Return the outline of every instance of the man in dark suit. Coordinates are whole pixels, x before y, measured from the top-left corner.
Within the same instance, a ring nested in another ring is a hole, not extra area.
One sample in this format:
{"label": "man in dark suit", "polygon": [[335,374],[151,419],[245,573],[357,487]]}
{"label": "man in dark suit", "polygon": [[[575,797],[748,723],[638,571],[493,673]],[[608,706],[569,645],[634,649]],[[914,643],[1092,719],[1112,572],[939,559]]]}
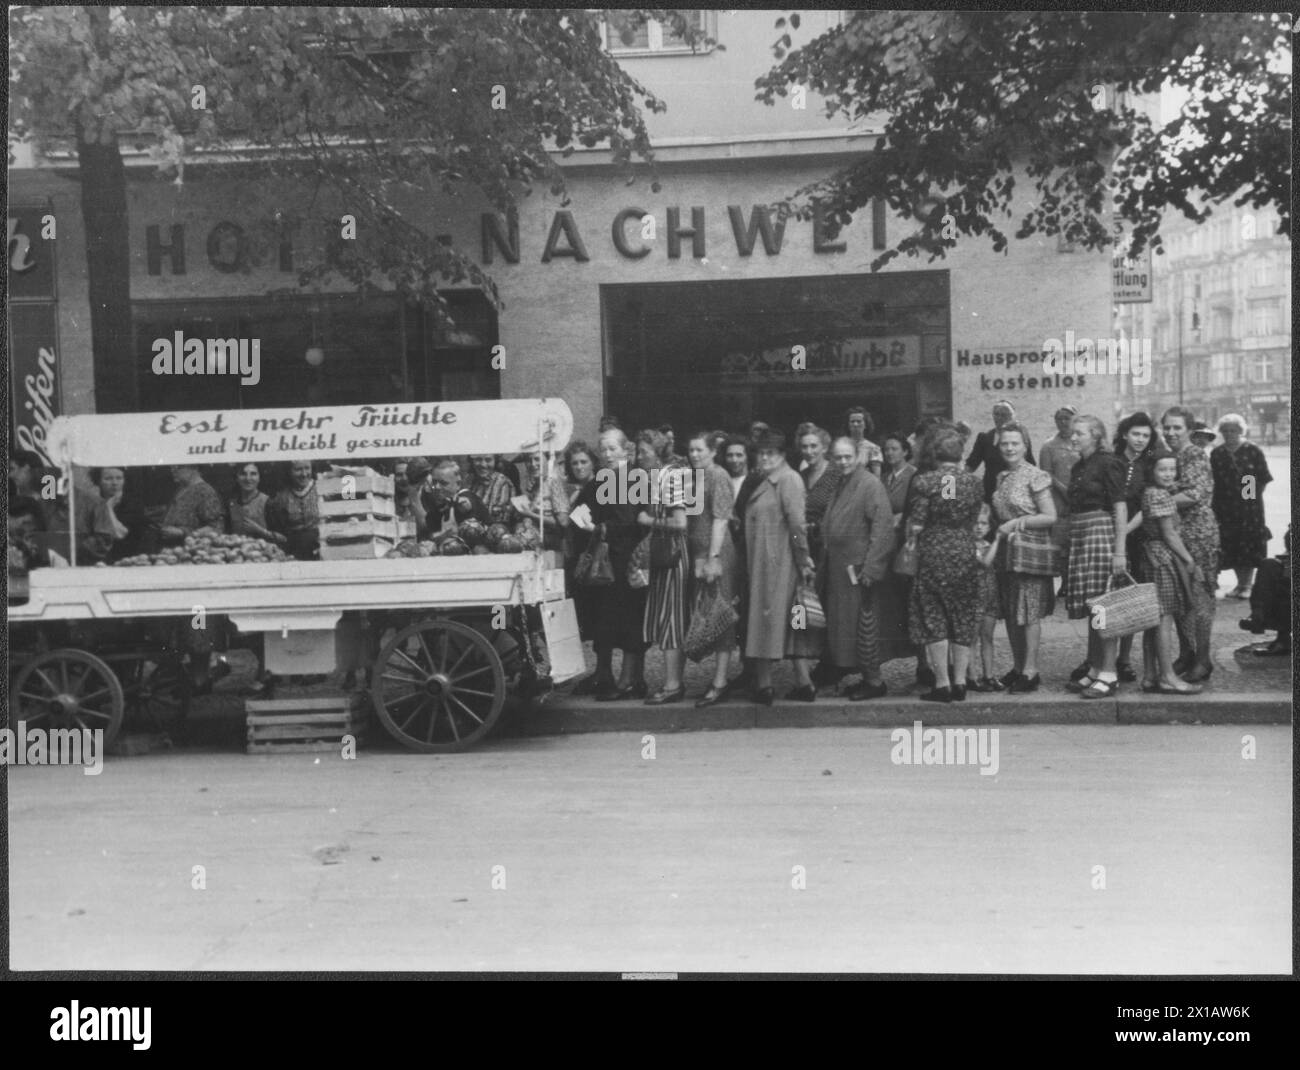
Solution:
{"label": "man in dark suit", "polygon": [[[998,475],[1008,467],[996,444],[997,431],[1005,424],[1014,419],[1014,409],[1010,402],[1000,401],[994,405],[992,412],[995,428],[980,433],[966,461],[966,468],[972,473],[984,465],[983,482],[985,502],[990,502],[996,488]],[[1035,464],[1031,447],[1026,436],[1026,446],[1025,463]]]}

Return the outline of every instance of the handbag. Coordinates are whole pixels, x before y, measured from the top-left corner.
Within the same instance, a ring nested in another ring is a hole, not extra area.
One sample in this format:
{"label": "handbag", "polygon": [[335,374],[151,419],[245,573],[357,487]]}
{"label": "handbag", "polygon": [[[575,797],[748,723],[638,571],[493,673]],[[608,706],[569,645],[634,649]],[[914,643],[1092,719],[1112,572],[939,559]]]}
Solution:
{"label": "handbag", "polygon": [[639,541],[632,551],[627,568],[626,577],[629,586],[634,589],[641,589],[649,586],[649,574],[650,562],[649,558],[650,536],[647,535]]}
{"label": "handbag", "polygon": [[1058,572],[1058,551],[1047,532],[1029,531],[1014,531],[1007,536],[1006,551],[1007,571],[1038,576],[1055,576]]}
{"label": "handbag", "polygon": [[670,569],[677,565],[680,558],[680,541],[676,534],[672,532],[655,529],[649,535],[649,566],[656,569]]}
{"label": "handbag", "polygon": [[803,606],[805,614],[805,624],[808,629],[824,629],[827,625],[827,619],[820,599],[812,586],[801,584],[797,587],[796,603]]}
{"label": "handbag", "polygon": [[891,568],[894,573],[906,577],[915,577],[918,571],[919,550],[914,542],[909,550],[909,543],[904,542],[895,555]]}
{"label": "handbag", "polygon": [[722,597],[716,582],[706,582],[699,586],[691,613],[690,621],[682,646],[683,652],[690,661],[700,661],[717,650],[718,645],[729,633],[734,635],[734,630],[739,618],[733,604]]}
{"label": "handbag", "polygon": [[1130,573],[1124,572],[1131,585],[1115,590],[1113,574],[1108,580],[1105,592],[1092,600],[1090,606],[1092,625],[1103,640],[1115,639],[1145,631],[1157,625],[1161,615],[1155,583],[1137,583]]}
{"label": "handbag", "polygon": [[579,556],[574,572],[574,583],[585,586],[606,586],[614,583],[614,572],[611,564],[608,545],[604,537],[604,525],[600,525],[583,553]]}

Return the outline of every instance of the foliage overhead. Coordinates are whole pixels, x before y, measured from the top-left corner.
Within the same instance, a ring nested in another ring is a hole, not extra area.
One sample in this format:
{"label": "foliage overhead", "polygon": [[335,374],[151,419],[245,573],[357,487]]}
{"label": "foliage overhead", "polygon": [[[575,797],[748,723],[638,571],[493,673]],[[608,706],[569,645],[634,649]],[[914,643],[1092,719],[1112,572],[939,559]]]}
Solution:
{"label": "foliage overhead", "polygon": [[[1056,11],[849,11],[843,23],[796,50],[787,31],[772,45],[777,64],[757,82],[757,99],[770,104],[799,85],[825,96],[828,117],[841,116],[882,129],[874,149],[827,178],[797,191],[779,207],[805,218],[817,199],[839,225],[876,197],[922,225],[872,263],[876,270],[901,253],[942,257],[957,235],[987,236],[997,251],[1006,249],[1017,173],[1028,175],[1034,187],[1013,236],[1056,235],[1087,249],[1101,249],[1123,235],[1134,255],[1147,246],[1160,250],[1159,227],[1164,212],[1175,208],[1198,223],[1223,201],[1276,209],[1280,233],[1291,233],[1291,17],[1261,12]],[[1163,127],[1132,106],[1134,94],[1154,94],[1167,84],[1190,93],[1181,115]]]}
{"label": "foliage overhead", "polygon": [[[263,222],[261,246],[273,249],[276,235],[329,220],[336,234],[340,211],[356,216],[358,237],[332,259],[302,271],[300,284],[318,283],[334,269],[362,289],[386,281],[436,307],[438,279],[479,284],[496,300],[496,287],[463,250],[426,232],[398,208],[414,194],[440,201],[477,194],[504,214],[540,180],[558,197],[566,192],[560,161],[580,147],[609,146],[614,163],[630,180],[635,162],[654,163],[642,111],[662,112],[665,105],[621,69],[603,45],[600,13],[585,10],[319,7],[22,7],[10,9],[10,133],[48,149],[61,144],[148,144],[165,173],[181,181],[197,150],[222,150],[220,159],[274,189],[308,191],[300,200],[286,200]],[[621,26],[659,17],[693,43],[710,43],[674,11],[620,12]]]}

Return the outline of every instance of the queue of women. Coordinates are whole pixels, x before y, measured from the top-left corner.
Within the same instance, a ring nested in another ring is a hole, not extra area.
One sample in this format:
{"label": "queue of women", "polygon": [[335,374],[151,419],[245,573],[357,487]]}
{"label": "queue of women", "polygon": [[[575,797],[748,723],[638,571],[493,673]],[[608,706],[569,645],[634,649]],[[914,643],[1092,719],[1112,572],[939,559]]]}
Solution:
{"label": "queue of women", "polygon": [[[1220,568],[1232,568],[1239,582],[1229,597],[1249,599],[1254,572],[1267,556],[1262,494],[1271,477],[1261,451],[1244,440],[1245,422],[1235,415],[1219,421],[1225,442],[1210,456],[1198,442],[1207,432],[1185,408],[1171,408],[1157,422],[1141,411],[1124,418],[1113,441],[1101,419],[1064,406],[1035,466],[1029,432],[1004,402],[994,410],[994,425],[967,454],[968,427],[928,418],[909,435],[892,432],[875,445],[862,434],[870,415],[854,409],[844,424],[854,433],[837,438],[813,424],[800,425],[792,440],[760,423],[745,437],[707,430],[693,433],[681,458],[664,430],[642,431],[632,440],[616,425],[602,429],[597,448],[574,442],[565,455],[571,509],[584,520],[567,538],[570,568],[597,536],[608,548],[611,578],[597,586],[573,585],[583,634],[593,639],[598,668],[575,689],[604,701],[638,698],[653,706],[685,700],[683,643],[703,591],[736,605],[739,620],[712,647],[714,676],[695,704],[705,708],[739,691],[761,705],[774,702],[773,666],[790,660],[795,683],[786,700],[814,702],[820,690],[860,675],[845,693],[853,701],[885,696],[881,666],[896,658],[916,658],[916,678],[926,702],[963,702],[969,691],[1029,694],[1045,686],[1038,665],[1042,623],[1063,599],[1068,617],[1088,622],[1086,651],[1065,686],[1086,700],[1113,697],[1122,682],[1140,682],[1143,691],[1195,695],[1213,672],[1210,635]],[[1155,585],[1159,624],[1122,640],[1105,637],[1094,612],[1103,595],[1136,582]],[[601,467],[646,469],[660,490],[654,507],[600,499]],[[645,653],[652,645],[664,652],[665,678],[653,692],[645,679]],[[1013,665],[1002,674],[994,666],[994,637],[999,620],[1006,627]],[[646,563],[644,548],[653,536],[677,547],[660,561]],[[743,669],[734,678],[728,670],[738,647]],[[1140,646],[1141,676],[1129,657]]]}
{"label": "queue of women", "polygon": [[[1263,494],[1272,474],[1240,415],[1219,420],[1223,443],[1208,454],[1202,444],[1215,435],[1183,407],[1169,408],[1157,423],[1144,411],[1124,417],[1112,442],[1102,420],[1064,405],[1035,465],[1030,434],[1004,401],[968,452],[968,426],[927,417],[909,434],[894,431],[875,442],[871,416],[859,407],[846,414],[841,438],[811,423],[798,426],[792,439],[759,422],[745,436],[702,430],[691,434],[680,457],[668,426],[628,435],[610,418],[603,419],[597,446],[573,441],[563,455],[561,472],[543,477],[540,457],[522,469],[491,456],[471,458],[462,488],[462,466],[414,458],[394,465],[399,497],[419,516],[433,517],[446,495],[465,496],[493,520],[513,510],[548,522],[547,548],[562,553],[583,636],[593,641],[597,669],[575,689],[604,701],[636,698],[655,705],[684,701],[687,635],[697,635],[693,657],[713,660],[713,678],[694,704],[705,708],[740,692],[762,705],[774,702],[773,666],[791,660],[795,686],[784,698],[812,703],[820,690],[860,675],[846,696],[865,701],[888,693],[880,667],[898,658],[915,658],[921,700],[959,702],[970,692],[1034,693],[1044,686],[1038,664],[1041,624],[1062,597],[1070,619],[1090,619],[1101,596],[1134,580],[1155,585],[1160,622],[1140,636],[1113,639],[1090,625],[1083,659],[1064,686],[1087,699],[1111,698],[1126,681],[1153,692],[1195,695],[1212,674],[1211,631],[1220,569],[1233,569],[1238,583],[1228,597],[1248,600],[1271,534],[1264,525]],[[311,465],[299,461],[275,496],[262,492],[259,466],[240,465],[225,501],[195,467],[174,467],[175,493],[161,521],[149,521],[122,469],[95,469],[98,494],[79,525],[94,556],[111,561],[209,525],[274,541],[298,557],[315,556],[316,519]],[[10,515],[36,531],[51,509],[35,493],[39,458],[18,453],[10,459]],[[648,501],[600,493],[602,484],[627,487],[638,467],[655,490]],[[1014,664],[1000,675],[993,661],[997,621],[1005,625]],[[663,651],[664,677],[652,693],[645,677],[645,652],[653,645]],[[599,542],[605,565],[598,577],[578,566]],[[707,647],[698,650],[699,615],[707,614]],[[1140,678],[1131,651],[1140,644]],[[730,673],[737,651],[742,671]]]}

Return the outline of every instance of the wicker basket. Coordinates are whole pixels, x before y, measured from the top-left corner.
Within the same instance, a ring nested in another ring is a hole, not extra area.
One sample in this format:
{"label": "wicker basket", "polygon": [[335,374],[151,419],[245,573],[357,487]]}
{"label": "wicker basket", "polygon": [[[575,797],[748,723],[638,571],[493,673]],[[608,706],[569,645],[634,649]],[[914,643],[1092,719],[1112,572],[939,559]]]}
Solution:
{"label": "wicker basket", "polygon": [[1152,583],[1137,583],[1130,573],[1124,572],[1131,585],[1114,590],[1114,575],[1109,579],[1104,593],[1092,600],[1090,605],[1092,624],[1101,638],[1107,640],[1121,638],[1148,630],[1158,624],[1161,617],[1156,585]]}

